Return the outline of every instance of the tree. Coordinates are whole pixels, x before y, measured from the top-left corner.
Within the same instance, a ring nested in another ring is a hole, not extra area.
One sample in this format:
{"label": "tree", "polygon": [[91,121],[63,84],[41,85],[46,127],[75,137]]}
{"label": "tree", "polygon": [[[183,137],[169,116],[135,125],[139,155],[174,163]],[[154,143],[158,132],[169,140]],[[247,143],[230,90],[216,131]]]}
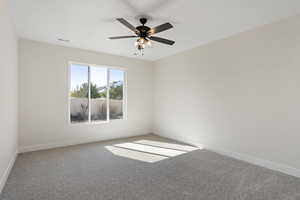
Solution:
{"label": "tree", "polygon": [[[72,91],[71,90],[71,95],[72,97],[83,98],[88,98],[88,83],[83,83],[80,87],[76,86],[78,87]],[[91,82],[90,88],[91,86],[91,98],[99,98],[106,97],[106,88],[104,87],[97,87],[97,85],[92,83]]]}
{"label": "tree", "polygon": [[[109,91],[110,97],[111,99],[122,100],[123,98],[123,82],[119,81],[115,81],[110,84],[110,93]],[[105,98],[107,94],[107,91],[105,86],[103,87],[97,87],[97,85],[92,83],[91,83],[90,87],[91,91],[91,98]],[[73,97],[82,98],[88,98],[88,83],[84,83],[79,87],[78,85],[77,88],[72,91],[70,95]]]}
{"label": "tree", "polygon": [[109,91],[110,99],[122,100],[123,98],[123,83],[119,81],[113,81],[115,82],[111,83],[110,88],[110,93]]}

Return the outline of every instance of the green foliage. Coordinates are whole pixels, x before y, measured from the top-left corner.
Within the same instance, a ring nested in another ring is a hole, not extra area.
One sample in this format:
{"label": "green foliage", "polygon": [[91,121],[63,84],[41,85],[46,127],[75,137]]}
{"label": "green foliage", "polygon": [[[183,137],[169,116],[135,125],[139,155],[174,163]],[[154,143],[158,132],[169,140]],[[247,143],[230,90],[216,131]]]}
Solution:
{"label": "green foliage", "polygon": [[[82,97],[88,98],[88,83],[83,83],[81,86],[76,88],[75,90],[71,91],[71,96],[73,97],[84,98]],[[97,98],[106,97],[106,91],[105,87],[97,87],[97,85],[92,83],[91,84],[91,98]]]}
{"label": "green foliage", "polygon": [[122,100],[123,98],[123,84],[119,84],[121,83],[116,81],[114,82],[110,85],[110,89],[109,96],[110,94],[110,99]]}
{"label": "green foliage", "polygon": [[[119,100],[123,99],[123,84],[119,82],[115,81],[116,82],[111,83],[110,88],[110,98]],[[72,91],[71,91],[70,95],[73,97],[82,98],[88,98],[88,83],[84,83],[79,87],[78,87]],[[97,87],[97,85],[92,83],[91,83],[90,87],[91,91],[91,98],[105,98],[107,93],[105,87]]]}

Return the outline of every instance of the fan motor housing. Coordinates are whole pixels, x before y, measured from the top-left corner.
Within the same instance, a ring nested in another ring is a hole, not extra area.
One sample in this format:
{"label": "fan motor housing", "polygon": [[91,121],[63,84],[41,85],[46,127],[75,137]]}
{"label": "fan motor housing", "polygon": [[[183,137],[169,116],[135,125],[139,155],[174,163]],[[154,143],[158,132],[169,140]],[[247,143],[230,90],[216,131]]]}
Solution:
{"label": "fan motor housing", "polygon": [[146,26],[139,26],[135,28],[140,32],[140,37],[147,37],[148,35],[149,30],[150,32],[150,27]]}

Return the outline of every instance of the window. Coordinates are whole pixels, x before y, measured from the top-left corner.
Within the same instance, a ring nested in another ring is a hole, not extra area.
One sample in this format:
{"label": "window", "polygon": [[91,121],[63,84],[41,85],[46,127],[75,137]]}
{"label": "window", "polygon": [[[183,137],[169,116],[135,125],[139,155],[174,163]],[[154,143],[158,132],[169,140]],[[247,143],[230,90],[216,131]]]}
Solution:
{"label": "window", "polygon": [[126,106],[125,102],[126,88],[126,71],[118,68],[103,67],[92,65],[78,64],[72,63],[70,66],[70,80],[69,99],[70,113],[69,115],[71,123],[82,123],[107,122],[111,120],[124,119],[125,115],[124,115]]}

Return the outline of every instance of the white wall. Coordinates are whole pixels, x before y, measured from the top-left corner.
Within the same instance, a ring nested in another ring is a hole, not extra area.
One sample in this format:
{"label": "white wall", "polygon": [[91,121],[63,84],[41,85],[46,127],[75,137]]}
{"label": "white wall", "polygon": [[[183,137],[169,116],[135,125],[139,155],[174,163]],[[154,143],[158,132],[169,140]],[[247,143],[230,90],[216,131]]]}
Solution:
{"label": "white wall", "polygon": [[234,36],[230,38],[214,42],[158,61],[155,65],[154,74],[154,85],[155,125],[154,132],[161,135],[188,142],[201,144],[212,149],[222,149],[255,157],[294,167],[300,169],[300,62],[300,17],[296,16],[285,20]]}
{"label": "white wall", "polygon": [[7,0],[0,0],[0,28],[1,26],[0,35],[0,109],[1,113],[0,116],[0,193],[8,174],[10,162],[12,163],[17,151],[17,138],[18,125],[17,121],[18,109],[18,73],[17,58],[18,60],[17,51],[17,41],[9,14],[9,9]]}
{"label": "white wall", "polygon": [[[19,95],[20,107],[20,151],[32,150],[52,146],[96,140],[101,140],[125,137],[136,135],[146,134],[152,131],[152,109],[153,97],[152,78],[153,68],[151,63],[144,61],[94,52],[36,42],[22,39],[19,43],[20,75],[20,91]],[[122,67],[127,68],[128,86],[128,120],[117,120],[107,124],[89,125],[70,125],[68,115],[68,61]]]}

